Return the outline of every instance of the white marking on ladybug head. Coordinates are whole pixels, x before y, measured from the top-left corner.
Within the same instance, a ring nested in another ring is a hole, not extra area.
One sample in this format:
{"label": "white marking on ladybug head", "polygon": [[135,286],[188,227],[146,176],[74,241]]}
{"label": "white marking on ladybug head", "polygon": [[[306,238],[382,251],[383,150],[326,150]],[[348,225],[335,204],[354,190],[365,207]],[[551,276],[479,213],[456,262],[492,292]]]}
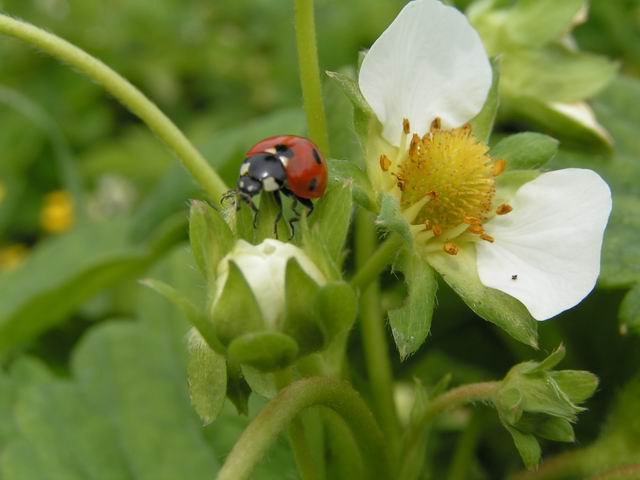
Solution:
{"label": "white marking on ladybug head", "polygon": [[268,178],[264,178],[262,183],[263,185],[263,189],[268,192],[272,192],[278,190],[280,187],[273,177],[266,177]]}
{"label": "white marking on ladybug head", "polygon": [[244,180],[240,180],[238,184],[240,188],[244,188],[245,187],[245,183]]}
{"label": "white marking on ladybug head", "polygon": [[243,176],[247,174],[249,170],[250,165],[249,162],[244,162],[241,166],[240,171],[240,175]]}
{"label": "white marking on ladybug head", "polygon": [[284,155],[279,155],[278,157],[281,163],[285,169],[286,171],[289,161],[289,157],[288,157]]}
{"label": "white marking on ladybug head", "polygon": [[255,190],[256,190],[256,186],[254,184],[250,184],[247,188],[247,191],[251,192]]}
{"label": "white marking on ladybug head", "polygon": [[276,154],[277,151],[275,147],[271,147],[273,148],[266,149],[265,152],[268,153],[272,154]]}

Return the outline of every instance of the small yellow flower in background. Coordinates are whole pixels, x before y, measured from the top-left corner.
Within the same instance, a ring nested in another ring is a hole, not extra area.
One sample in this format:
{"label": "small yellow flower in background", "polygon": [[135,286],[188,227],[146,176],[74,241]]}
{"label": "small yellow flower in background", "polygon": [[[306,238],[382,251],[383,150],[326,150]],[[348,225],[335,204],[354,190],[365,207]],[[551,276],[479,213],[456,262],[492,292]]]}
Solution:
{"label": "small yellow flower in background", "polygon": [[12,271],[20,265],[28,253],[28,248],[24,245],[20,244],[16,244],[0,248],[0,272]]}
{"label": "small yellow flower in background", "polygon": [[42,227],[46,232],[55,234],[67,231],[74,225],[74,214],[72,197],[69,192],[61,190],[48,193],[44,198],[43,207],[41,212],[40,221]]}

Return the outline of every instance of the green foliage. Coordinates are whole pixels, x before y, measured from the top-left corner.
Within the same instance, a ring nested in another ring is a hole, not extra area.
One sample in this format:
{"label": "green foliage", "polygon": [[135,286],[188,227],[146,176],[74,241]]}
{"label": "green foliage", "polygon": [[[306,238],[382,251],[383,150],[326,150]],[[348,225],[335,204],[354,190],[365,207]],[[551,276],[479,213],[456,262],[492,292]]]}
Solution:
{"label": "green foliage", "polygon": [[492,133],[499,106],[500,67],[500,62],[498,58],[492,58],[491,63],[493,76],[492,81],[492,85],[483,108],[478,115],[470,122],[474,136],[487,144]]}
{"label": "green foliage", "polygon": [[231,230],[218,211],[201,201],[192,201],[189,224],[189,234],[193,255],[198,267],[208,282],[214,281],[217,274],[216,270],[219,262],[233,248],[233,239]]}
{"label": "green foliage", "polygon": [[409,247],[413,244],[413,236],[408,223],[403,217],[400,205],[398,200],[389,194],[384,194],[381,196],[380,211],[376,220],[376,224],[400,235]]}
{"label": "green foliage", "polygon": [[280,370],[290,365],[295,359],[299,352],[298,346],[294,339],[287,335],[282,333],[270,331],[263,331],[243,334],[233,340],[229,346],[229,359],[233,362],[240,364],[249,366],[265,372]]}
{"label": "green foliage", "polygon": [[625,331],[629,330],[635,333],[640,333],[640,283],[637,283],[634,287],[629,290],[625,296],[621,304],[619,315],[621,326]]}

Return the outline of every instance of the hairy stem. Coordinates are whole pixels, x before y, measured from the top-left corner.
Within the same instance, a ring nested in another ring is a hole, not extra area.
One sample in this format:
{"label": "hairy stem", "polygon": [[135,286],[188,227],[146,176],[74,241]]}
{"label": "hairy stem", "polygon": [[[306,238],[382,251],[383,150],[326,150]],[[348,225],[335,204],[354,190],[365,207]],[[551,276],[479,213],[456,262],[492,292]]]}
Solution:
{"label": "hairy stem", "polygon": [[[376,280],[380,272],[376,271],[375,275],[371,272],[367,287],[362,290],[360,297],[360,326],[368,377],[371,383],[375,413],[385,434],[386,439],[394,458],[399,452],[400,429],[393,397],[393,379],[388,347],[385,332],[385,321],[379,303],[379,285]],[[356,264],[366,270],[375,256],[376,236],[372,215],[360,208],[356,221]],[[378,251],[386,248],[382,246]]]}
{"label": "hairy stem", "polygon": [[245,430],[231,451],[218,475],[218,480],[243,480],[249,478],[254,468],[279,435],[301,411],[309,407],[321,405],[331,408],[345,420],[354,434],[367,465],[378,479],[390,479],[391,475],[387,460],[384,440],[372,414],[360,396],[347,383],[326,377],[314,377],[304,379],[293,383],[281,391],[260,413]]}
{"label": "hairy stem", "polygon": [[159,108],[127,80],[102,62],[74,45],[59,37],[28,23],[0,14],[0,32],[19,39],[41,50],[62,62],[81,72],[99,84],[146,124],[177,156],[194,178],[207,193],[211,200],[217,203],[227,188],[222,180],[180,130],[161,112]]}
{"label": "hairy stem", "polygon": [[316,143],[325,156],[330,155],[325,113],[322,96],[322,88],[320,76],[317,50],[313,0],[295,0],[294,8],[295,12],[295,22],[296,40],[301,84],[305,111],[310,138]]}
{"label": "hairy stem", "polygon": [[[444,412],[463,405],[469,403],[481,401],[493,401],[495,395],[500,385],[500,382],[484,382],[479,383],[464,385],[448,391],[437,397],[428,404],[422,416],[409,431],[407,435],[403,451],[404,459],[403,465],[412,465],[416,455],[423,453],[417,451],[421,443],[420,440],[425,430],[435,417]],[[403,474],[398,478],[406,478]]]}
{"label": "hairy stem", "polygon": [[[403,240],[398,234],[392,234],[374,251],[370,252],[362,262],[358,265],[358,269],[351,280],[351,285],[357,289],[363,289],[372,282],[377,279],[380,274],[391,264],[396,257],[402,245]],[[373,221],[370,217],[368,220],[373,226]]]}

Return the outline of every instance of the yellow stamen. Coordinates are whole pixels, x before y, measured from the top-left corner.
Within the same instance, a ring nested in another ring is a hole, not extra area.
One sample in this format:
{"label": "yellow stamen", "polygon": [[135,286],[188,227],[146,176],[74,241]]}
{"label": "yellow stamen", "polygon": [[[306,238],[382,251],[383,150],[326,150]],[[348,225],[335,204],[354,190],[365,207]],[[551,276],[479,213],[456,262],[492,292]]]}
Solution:
{"label": "yellow stamen", "polygon": [[510,213],[513,209],[514,208],[507,204],[501,204],[496,210],[496,214],[499,215],[504,215]]}
{"label": "yellow stamen", "polygon": [[457,245],[452,242],[446,242],[443,246],[443,250],[448,254],[453,256],[457,255],[459,250],[457,246]]}
{"label": "yellow stamen", "polygon": [[391,165],[391,161],[386,154],[382,154],[379,159],[380,167],[384,172],[388,171]]}
{"label": "yellow stamen", "polygon": [[502,159],[499,159],[495,161],[493,169],[493,175],[496,177],[503,173],[506,167],[506,161]]}
{"label": "yellow stamen", "polygon": [[409,135],[411,130],[409,120],[406,118],[404,118],[403,121],[403,131],[405,135]]}
{"label": "yellow stamen", "polygon": [[491,236],[487,234],[483,234],[479,236],[481,239],[491,243],[494,243],[495,239]]}

